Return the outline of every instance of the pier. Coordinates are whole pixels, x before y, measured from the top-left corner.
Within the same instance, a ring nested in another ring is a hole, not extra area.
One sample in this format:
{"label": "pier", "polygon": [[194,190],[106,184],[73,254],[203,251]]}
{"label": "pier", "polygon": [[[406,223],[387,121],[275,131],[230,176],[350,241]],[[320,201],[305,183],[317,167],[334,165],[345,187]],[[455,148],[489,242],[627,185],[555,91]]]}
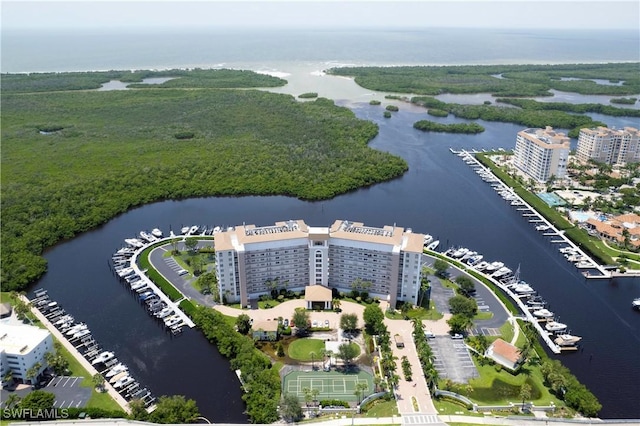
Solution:
{"label": "pier", "polygon": [[[530,223],[536,223],[540,226],[545,226],[543,236],[554,237],[550,242],[554,244],[565,244],[569,247],[561,247],[560,251],[564,254],[568,261],[572,262],[577,269],[594,269],[598,271],[600,275],[594,274],[585,274],[585,278],[608,278],[612,277],[612,273],[603,266],[599,264],[567,237],[550,222],[519,196],[486,167],[479,162],[474,155],[478,151],[466,151],[464,150],[456,151],[450,148],[450,151],[460,157],[475,170],[478,174],[482,176],[483,180],[491,182],[491,186],[498,192],[508,192],[509,196],[504,198],[512,203],[516,201],[517,205],[522,206],[517,208]],[[581,260],[571,261],[570,257]]]}

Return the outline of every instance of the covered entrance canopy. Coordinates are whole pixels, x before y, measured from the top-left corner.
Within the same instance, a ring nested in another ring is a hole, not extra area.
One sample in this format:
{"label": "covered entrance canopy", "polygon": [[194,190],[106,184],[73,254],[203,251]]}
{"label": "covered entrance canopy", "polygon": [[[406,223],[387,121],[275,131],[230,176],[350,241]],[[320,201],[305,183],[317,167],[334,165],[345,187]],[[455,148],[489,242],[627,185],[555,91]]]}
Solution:
{"label": "covered entrance canopy", "polygon": [[305,293],[306,309],[319,309],[328,310],[332,309],[332,290],[328,288],[321,285],[310,285],[305,288]]}

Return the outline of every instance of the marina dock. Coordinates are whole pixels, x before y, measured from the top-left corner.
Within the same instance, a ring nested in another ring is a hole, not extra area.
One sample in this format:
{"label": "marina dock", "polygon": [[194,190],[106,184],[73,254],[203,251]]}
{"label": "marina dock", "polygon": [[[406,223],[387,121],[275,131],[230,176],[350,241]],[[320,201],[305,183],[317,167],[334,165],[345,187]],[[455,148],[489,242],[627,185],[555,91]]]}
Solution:
{"label": "marina dock", "polygon": [[485,181],[489,183],[503,198],[511,203],[511,205],[517,206],[517,211],[521,212],[523,217],[531,223],[535,223],[537,229],[543,232],[543,236],[553,238],[549,241],[554,244],[564,244],[558,249],[576,268],[584,270],[596,270],[597,274],[589,271],[583,274],[586,278],[595,279],[609,278],[612,276],[611,272],[594,260],[565,235],[563,231],[559,230],[524,200],[516,194],[514,190],[503,182],[486,167],[477,160],[474,154],[478,151],[469,151],[463,150],[457,151],[450,148],[450,151],[462,158],[464,162],[474,169],[479,176]]}

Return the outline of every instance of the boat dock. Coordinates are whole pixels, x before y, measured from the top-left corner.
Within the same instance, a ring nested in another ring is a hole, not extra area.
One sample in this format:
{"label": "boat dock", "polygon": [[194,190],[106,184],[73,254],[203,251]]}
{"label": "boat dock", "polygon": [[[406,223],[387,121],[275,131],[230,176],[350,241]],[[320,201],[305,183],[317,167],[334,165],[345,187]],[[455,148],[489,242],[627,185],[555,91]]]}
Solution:
{"label": "boat dock", "polygon": [[146,240],[129,239],[125,240],[131,247],[118,250],[112,257],[110,265],[119,278],[136,296],[142,304],[146,305],[147,310],[151,316],[163,322],[166,329],[174,336],[180,335],[184,326],[191,328],[195,327],[194,323],[179,307],[179,303],[187,297],[174,285],[174,289],[180,293],[182,297],[178,300],[174,301],[165,294],[152,280],[147,277],[146,272],[140,269],[137,263],[138,256],[148,247],[159,242],[169,242],[177,237],[171,232],[169,237],[157,238],[145,233],[140,232],[150,239]]}
{"label": "boat dock", "polygon": [[93,337],[87,325],[83,323],[76,323],[74,318],[70,315],[53,315],[57,311],[65,311],[55,302],[51,301],[46,291],[41,289],[35,291],[35,297],[30,301],[22,295],[24,301],[29,303],[31,311],[42,323],[47,329],[69,352],[92,377],[100,373],[104,378],[103,387],[122,409],[127,413],[131,412],[128,401],[135,399],[141,399],[148,411],[152,411],[156,399],[148,389],[139,390],[140,384],[133,378],[125,366],[121,381],[110,381],[107,373],[119,363],[114,352],[103,350]]}
{"label": "boat dock", "polygon": [[499,179],[490,169],[486,167],[477,160],[474,154],[479,151],[468,151],[464,150],[456,151],[450,148],[450,151],[462,158],[464,162],[474,169],[479,176],[485,181],[489,183],[503,198],[516,208],[528,222],[536,224],[536,230],[541,231],[543,236],[552,238],[549,241],[553,244],[562,244],[559,250],[576,268],[581,269],[595,270],[598,273],[592,273],[588,271],[584,274],[586,278],[595,279],[609,278],[612,276],[611,272],[594,260],[565,235],[563,231],[559,230],[524,200],[516,194],[514,190]]}

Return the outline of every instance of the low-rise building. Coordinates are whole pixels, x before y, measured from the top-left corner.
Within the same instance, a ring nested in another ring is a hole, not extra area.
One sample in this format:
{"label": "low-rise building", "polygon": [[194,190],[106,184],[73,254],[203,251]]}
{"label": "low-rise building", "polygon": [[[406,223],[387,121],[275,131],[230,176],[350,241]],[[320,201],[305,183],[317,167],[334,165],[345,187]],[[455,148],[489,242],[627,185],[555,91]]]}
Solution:
{"label": "low-rise building", "polygon": [[[5,377],[10,370],[13,378],[24,383],[34,383],[37,378],[48,365],[44,357],[45,353],[54,351],[53,339],[51,335],[47,330],[29,325],[12,325],[0,324],[0,376]],[[27,377],[27,372],[39,363],[40,367],[37,370],[36,376],[32,378]]]}
{"label": "low-rise building", "polygon": [[254,340],[260,340],[262,341],[267,340],[272,341],[276,341],[278,337],[278,321],[273,320],[269,321],[255,321],[252,326],[252,335]]}
{"label": "low-rise building", "polygon": [[493,342],[485,352],[485,356],[491,359],[497,363],[510,370],[515,371],[523,360],[520,350],[515,346],[499,338]]}
{"label": "low-rise building", "polygon": [[621,245],[625,244],[625,240],[630,245],[636,247],[640,247],[640,216],[636,214],[630,213],[603,220],[599,220],[595,218],[589,218],[585,224],[587,228],[591,233],[595,233],[601,238],[615,243]]}
{"label": "low-rise building", "polygon": [[545,129],[531,128],[520,131],[517,135],[513,161],[514,165],[528,176],[540,183],[546,182],[553,176],[559,179],[565,179],[567,172],[567,165],[570,149],[570,138],[563,133],[556,132],[548,125]]}

